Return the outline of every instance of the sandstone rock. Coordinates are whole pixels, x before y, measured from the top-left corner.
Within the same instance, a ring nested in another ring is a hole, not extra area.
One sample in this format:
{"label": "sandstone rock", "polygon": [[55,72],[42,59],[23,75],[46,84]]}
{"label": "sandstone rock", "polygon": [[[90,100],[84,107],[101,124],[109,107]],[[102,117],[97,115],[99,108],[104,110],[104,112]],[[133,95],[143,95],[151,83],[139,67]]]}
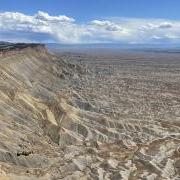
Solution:
{"label": "sandstone rock", "polygon": [[115,159],[110,159],[109,158],[108,163],[112,168],[117,168],[119,162]]}
{"label": "sandstone rock", "polygon": [[86,159],[82,158],[77,158],[79,159],[74,159],[73,162],[76,166],[77,164],[78,169],[81,171],[83,171],[88,165],[88,163]]}

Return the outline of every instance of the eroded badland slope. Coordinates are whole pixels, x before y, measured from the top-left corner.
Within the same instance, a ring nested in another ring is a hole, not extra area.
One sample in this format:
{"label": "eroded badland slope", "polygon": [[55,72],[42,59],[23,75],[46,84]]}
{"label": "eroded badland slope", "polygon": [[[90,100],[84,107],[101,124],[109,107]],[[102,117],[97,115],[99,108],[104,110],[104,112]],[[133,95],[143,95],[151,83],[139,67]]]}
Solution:
{"label": "eroded badland slope", "polygon": [[[106,94],[106,85],[100,96],[105,99],[98,99],[98,95],[100,87],[94,95],[94,81],[91,81],[93,74],[90,69],[86,68],[79,64],[70,64],[58,57],[49,53],[43,45],[24,45],[9,45],[1,48],[0,59],[0,175],[2,179],[92,179],[98,179],[102,180],[107,179],[178,179],[180,175],[180,133],[179,120],[176,118],[174,122],[168,124],[167,120],[163,121],[159,121],[152,117],[136,116],[131,112],[128,117],[120,115],[115,106],[110,106],[112,95],[116,99],[116,93],[111,95],[108,101]],[[123,112],[136,111],[137,106],[131,107],[124,101]],[[177,102],[179,94],[174,98],[170,93],[165,95]],[[108,82],[108,78],[102,81],[97,78],[97,83],[99,87],[103,82]],[[97,95],[97,103],[90,102]],[[130,94],[129,98],[133,104],[133,100]],[[175,107],[179,107],[178,102]]]}

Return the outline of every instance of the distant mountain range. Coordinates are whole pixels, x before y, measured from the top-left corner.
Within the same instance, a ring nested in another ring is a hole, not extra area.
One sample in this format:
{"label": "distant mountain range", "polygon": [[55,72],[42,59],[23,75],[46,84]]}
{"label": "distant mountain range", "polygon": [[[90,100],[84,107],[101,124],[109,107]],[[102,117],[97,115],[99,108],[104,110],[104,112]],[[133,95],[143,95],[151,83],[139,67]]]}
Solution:
{"label": "distant mountain range", "polygon": [[[180,53],[180,44],[117,44],[109,43],[93,44],[69,44],[51,43],[47,43],[45,44],[48,49],[71,49],[75,50],[86,49],[117,49],[139,51],[147,52],[172,53]],[[0,48],[2,48],[10,46],[15,43],[4,42],[6,41],[0,41]],[[27,43],[16,43],[22,45]]]}
{"label": "distant mountain range", "polygon": [[180,44],[65,44],[51,43],[47,43],[46,46],[47,48],[52,49],[72,49],[76,50],[83,49],[114,49],[131,50],[147,52],[157,52],[176,53],[180,53]]}

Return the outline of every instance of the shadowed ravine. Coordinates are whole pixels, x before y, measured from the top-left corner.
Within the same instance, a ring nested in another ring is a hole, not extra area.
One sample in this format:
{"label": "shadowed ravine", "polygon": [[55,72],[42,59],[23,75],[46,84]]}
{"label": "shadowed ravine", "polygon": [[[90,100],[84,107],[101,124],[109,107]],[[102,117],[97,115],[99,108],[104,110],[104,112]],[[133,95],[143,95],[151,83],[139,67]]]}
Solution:
{"label": "shadowed ravine", "polygon": [[[117,68],[111,75],[95,75],[90,66],[85,67],[83,63],[69,63],[65,57],[61,58],[47,51],[43,45],[39,44],[27,45],[8,48],[0,47],[0,174],[2,178],[7,179],[76,179],[111,179],[115,180],[124,179],[178,179],[180,176],[180,123],[179,118],[180,96],[179,89],[180,85],[176,81],[180,75],[168,74],[169,82],[159,82],[148,76],[142,76],[141,79],[132,78],[130,72],[128,75],[124,73],[117,75]],[[141,66],[148,70],[148,65]],[[152,91],[148,92],[150,86]],[[142,107],[143,101],[145,106]],[[124,64],[124,68],[128,68]]]}

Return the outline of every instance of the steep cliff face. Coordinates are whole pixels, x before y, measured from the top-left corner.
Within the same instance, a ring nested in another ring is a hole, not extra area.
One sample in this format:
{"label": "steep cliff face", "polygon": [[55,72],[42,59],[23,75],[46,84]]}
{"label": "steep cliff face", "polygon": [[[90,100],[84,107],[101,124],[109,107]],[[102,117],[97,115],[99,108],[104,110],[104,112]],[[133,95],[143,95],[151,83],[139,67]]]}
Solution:
{"label": "steep cliff face", "polygon": [[[179,169],[179,127],[171,125],[171,130],[157,122],[149,126],[145,120],[142,127],[142,122],[135,119],[125,122],[118,119],[107,116],[88,101],[86,97],[82,97],[81,90],[78,84],[85,77],[85,73],[90,73],[83,69],[80,65],[68,63],[48,52],[43,45],[37,44],[7,44],[0,46],[0,149],[0,172],[2,177],[12,179],[33,179],[37,178],[48,179],[73,179],[109,179],[122,179],[148,177],[150,179],[159,177],[164,178],[171,178],[178,177]],[[153,128],[157,128],[156,132]]]}
{"label": "steep cliff face", "polygon": [[9,43],[7,47],[1,47],[0,68],[0,126],[1,130],[0,135],[0,160],[2,167],[6,173],[15,173],[20,174],[24,167],[36,168],[49,167],[56,159],[59,147],[58,147],[60,136],[60,122],[66,112],[66,102],[61,96],[61,90],[63,90],[63,81],[71,76],[72,69],[68,67],[68,65],[61,60],[50,54],[47,51],[42,45],[11,45]]}

